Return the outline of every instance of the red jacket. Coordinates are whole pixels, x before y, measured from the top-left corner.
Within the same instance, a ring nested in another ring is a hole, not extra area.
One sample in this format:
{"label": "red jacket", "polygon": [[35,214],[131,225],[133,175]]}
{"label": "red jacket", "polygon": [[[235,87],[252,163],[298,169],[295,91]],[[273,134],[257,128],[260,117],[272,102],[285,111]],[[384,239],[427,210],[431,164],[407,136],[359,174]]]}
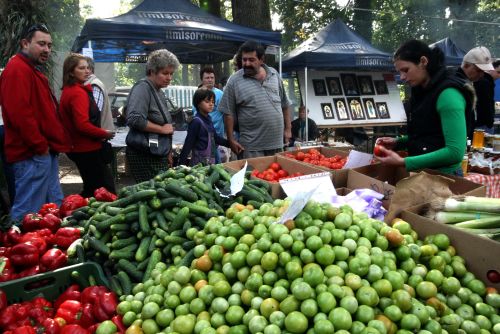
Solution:
{"label": "red jacket", "polygon": [[90,85],[73,84],[69,86],[64,85],[60,101],[60,109],[64,125],[70,134],[73,146],[72,152],[87,152],[97,150],[101,148],[103,139],[106,138],[107,131],[93,125],[89,120],[89,107],[90,105],[88,92],[93,92]]}
{"label": "red jacket", "polygon": [[7,161],[11,163],[26,160],[34,156],[46,153],[48,149],[57,152],[68,152],[71,146],[69,137],[62,125],[61,118],[57,111],[57,101],[52,93],[46,76],[36,68],[25,55],[19,53],[9,61],[0,79],[0,100],[5,128],[5,152]]}

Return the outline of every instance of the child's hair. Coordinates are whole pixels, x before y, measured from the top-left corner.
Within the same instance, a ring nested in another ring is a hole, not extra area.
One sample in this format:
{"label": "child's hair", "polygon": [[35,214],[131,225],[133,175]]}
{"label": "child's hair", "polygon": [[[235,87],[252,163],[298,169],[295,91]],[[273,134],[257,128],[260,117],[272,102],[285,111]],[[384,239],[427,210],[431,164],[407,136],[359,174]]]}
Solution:
{"label": "child's hair", "polygon": [[215,95],[213,91],[205,88],[200,88],[195,91],[195,92],[193,96],[193,105],[197,108],[195,109],[199,110],[199,105],[203,100],[208,99],[206,98],[211,99],[215,101]]}

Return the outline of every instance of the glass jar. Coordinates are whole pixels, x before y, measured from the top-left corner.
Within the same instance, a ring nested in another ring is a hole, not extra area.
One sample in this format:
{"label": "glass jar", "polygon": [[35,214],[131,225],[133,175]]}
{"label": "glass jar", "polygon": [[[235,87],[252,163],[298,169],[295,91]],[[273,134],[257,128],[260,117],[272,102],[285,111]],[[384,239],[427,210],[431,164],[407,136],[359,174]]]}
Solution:
{"label": "glass jar", "polygon": [[474,149],[480,149],[484,147],[484,143],[485,131],[480,129],[476,129],[473,134],[472,147]]}

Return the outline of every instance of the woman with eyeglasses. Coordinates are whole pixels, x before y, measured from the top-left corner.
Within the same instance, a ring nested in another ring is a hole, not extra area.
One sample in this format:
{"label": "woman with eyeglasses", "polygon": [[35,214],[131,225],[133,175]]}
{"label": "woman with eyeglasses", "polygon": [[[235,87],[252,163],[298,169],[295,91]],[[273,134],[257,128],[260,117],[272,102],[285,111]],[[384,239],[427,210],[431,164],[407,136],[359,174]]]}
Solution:
{"label": "woman with eyeglasses", "polygon": [[114,133],[100,128],[101,115],[93,97],[93,91],[91,85],[84,85],[90,74],[89,66],[86,58],[80,54],[71,54],[64,60],[63,71],[63,89],[60,102],[60,106],[63,122],[71,137],[73,146],[72,151],[66,155],[76,164],[83,181],[83,190],[80,194],[84,197],[94,196],[94,191],[102,186],[115,194],[115,186],[111,171],[105,161],[101,151],[103,141],[114,137]]}

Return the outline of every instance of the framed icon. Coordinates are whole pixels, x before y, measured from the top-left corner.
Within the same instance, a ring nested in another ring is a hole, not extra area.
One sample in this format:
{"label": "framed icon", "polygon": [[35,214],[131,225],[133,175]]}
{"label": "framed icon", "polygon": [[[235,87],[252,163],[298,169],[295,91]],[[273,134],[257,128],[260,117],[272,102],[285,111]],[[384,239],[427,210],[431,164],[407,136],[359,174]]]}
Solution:
{"label": "framed icon", "polygon": [[333,99],[333,101],[336,113],[339,121],[348,120],[350,119],[347,109],[346,103],[344,98],[335,98],[337,99]]}
{"label": "framed icon", "polygon": [[387,103],[383,102],[377,102],[376,105],[377,112],[379,116],[379,118],[384,119],[386,119],[390,118],[389,109],[388,111]]}
{"label": "framed icon", "polygon": [[355,74],[340,74],[343,88],[344,92],[346,96],[360,95],[360,91],[358,85]]}
{"label": "framed icon", "polygon": [[324,119],[334,119],[334,116],[332,107],[331,103],[321,103],[321,108],[323,115]]}
{"label": "framed icon", "polygon": [[388,94],[388,90],[387,85],[385,80],[373,80],[376,92],[379,95],[383,95]]}
{"label": "framed icon", "polygon": [[359,97],[355,97],[353,98],[349,98],[348,97],[347,102],[351,117],[352,120],[361,120],[366,118],[363,109],[360,98]]}
{"label": "framed icon", "polygon": [[325,82],[323,79],[313,79],[312,81],[315,95],[318,96],[327,96],[327,92]]}
{"label": "framed icon", "polygon": [[375,92],[371,76],[367,75],[365,76],[357,76],[358,83],[360,88],[361,95],[375,95]]}
{"label": "framed icon", "polygon": [[371,98],[364,98],[362,99],[365,111],[368,119],[377,119],[378,117],[377,115],[375,103],[373,99]]}
{"label": "framed icon", "polygon": [[326,77],[326,81],[329,95],[343,95],[342,89],[340,81],[341,80],[337,77]]}

